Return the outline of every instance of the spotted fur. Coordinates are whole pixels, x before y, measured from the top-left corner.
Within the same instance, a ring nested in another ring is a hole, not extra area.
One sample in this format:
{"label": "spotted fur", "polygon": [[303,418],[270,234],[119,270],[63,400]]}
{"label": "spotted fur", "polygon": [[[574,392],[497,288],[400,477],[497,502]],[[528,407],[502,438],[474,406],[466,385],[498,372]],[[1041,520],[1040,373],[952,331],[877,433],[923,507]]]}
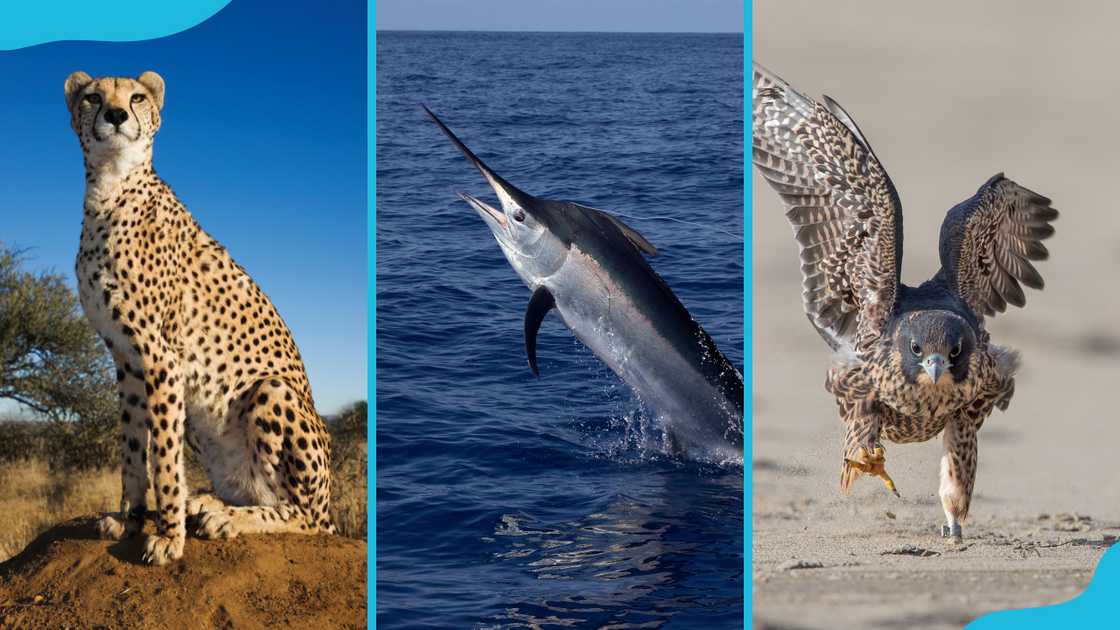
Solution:
{"label": "spotted fur", "polygon": [[[152,71],[135,78],[107,77],[95,79],[78,71],[65,80],[66,99],[85,160],[86,184],[83,225],[76,267],[81,305],[112,355],[116,367],[122,431],[122,496],[120,513],[102,518],[98,529],[104,537],[116,539],[139,532],[149,506],[144,503],[149,488],[154,493],[157,533],[145,541],[144,560],[161,565],[182,557],[188,515],[200,536],[230,538],[242,533],[285,532],[302,533],[335,532],[329,513],[330,479],[330,435],[315,408],[305,369],[291,334],[267,296],[217,241],[206,234],[152,166],[152,142],[160,126],[165,82]],[[184,442],[193,445],[214,486],[214,494],[189,498],[183,469]]]}

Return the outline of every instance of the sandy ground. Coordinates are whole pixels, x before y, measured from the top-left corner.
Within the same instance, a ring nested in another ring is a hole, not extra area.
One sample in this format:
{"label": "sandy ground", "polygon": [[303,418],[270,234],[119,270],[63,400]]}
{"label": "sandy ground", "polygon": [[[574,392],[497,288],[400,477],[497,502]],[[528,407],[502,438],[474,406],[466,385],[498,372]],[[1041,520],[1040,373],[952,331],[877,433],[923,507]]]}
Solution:
{"label": "sandy ground", "polygon": [[[321,630],[366,628],[366,594],[367,549],[364,541],[336,536],[306,536],[292,535],[244,536],[228,541],[206,541],[188,537],[183,560],[162,568],[140,564],[141,536],[119,543],[95,539],[92,517],[68,521],[44,533],[18,555],[0,565],[0,628],[116,629],[215,628],[223,630],[249,628],[314,628]],[[149,521],[147,531],[155,529]]]}
{"label": "sandy ground", "polygon": [[847,3],[757,0],[754,4],[754,56],[807,94],[833,96],[854,116],[899,188],[905,211],[904,282],[916,284],[936,271],[937,231],[946,211],[998,171],[1051,198],[1062,214],[1050,246],[1052,260],[1039,264],[1048,288],[1028,294],[1028,306],[989,320],[994,340],[1021,350],[1025,361],[1009,411],[994,414],[981,431],[978,482],[963,546],[951,548],[934,535],[943,518],[937,495],[940,439],[918,445],[887,445],[887,465],[904,497],[895,499],[875,479],[862,478],[846,499],[838,491],[841,425],[823,383],[828,350],[802,316],[796,247],[775,194],[754,174],[754,259],[753,580],[755,625],[767,628],[869,627],[960,627],[985,611],[1064,601],[1083,589],[1104,549],[1120,534],[1120,461],[1116,453],[1120,429],[1114,402],[1120,373],[1120,303],[1115,276],[1120,269],[1120,210],[1116,199],[1120,126],[1119,40],[1113,31],[1120,4],[933,3],[861,2],[854,13]]}

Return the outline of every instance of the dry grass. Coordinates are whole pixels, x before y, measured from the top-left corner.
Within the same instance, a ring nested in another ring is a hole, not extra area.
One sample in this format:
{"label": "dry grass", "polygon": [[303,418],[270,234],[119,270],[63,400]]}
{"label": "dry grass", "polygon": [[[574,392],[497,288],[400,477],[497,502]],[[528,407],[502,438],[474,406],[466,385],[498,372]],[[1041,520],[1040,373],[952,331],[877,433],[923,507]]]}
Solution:
{"label": "dry grass", "polygon": [[[19,552],[36,536],[59,522],[79,516],[110,511],[119,509],[120,485],[120,468],[75,472],[52,472],[45,462],[39,459],[0,463],[0,563]],[[365,441],[348,441],[336,437],[333,456],[332,513],[340,534],[350,537],[365,539],[367,535],[367,488],[366,469],[367,447]],[[193,488],[208,487],[205,475],[197,466],[188,461],[188,483]],[[155,504],[149,496],[149,505]]]}
{"label": "dry grass", "polygon": [[341,449],[337,438],[333,449],[331,513],[333,521],[341,534],[349,537],[367,539],[367,480],[367,441],[347,443]]}
{"label": "dry grass", "polygon": [[120,471],[106,469],[72,473],[51,472],[45,462],[36,459],[0,464],[0,561],[4,561],[17,553],[38,534],[61,521],[80,515],[108,511],[117,508],[120,494]]}

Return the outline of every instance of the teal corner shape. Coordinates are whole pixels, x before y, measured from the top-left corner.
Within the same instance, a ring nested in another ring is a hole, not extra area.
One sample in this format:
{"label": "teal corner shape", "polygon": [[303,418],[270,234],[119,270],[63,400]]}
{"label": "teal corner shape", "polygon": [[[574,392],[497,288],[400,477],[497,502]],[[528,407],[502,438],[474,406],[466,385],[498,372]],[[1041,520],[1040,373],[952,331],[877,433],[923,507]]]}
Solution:
{"label": "teal corner shape", "polygon": [[36,2],[11,3],[4,8],[0,26],[0,51],[17,49],[57,41],[74,40],[124,42],[160,38],[186,30],[210,18],[226,6],[232,0],[194,0],[174,2],[153,2],[149,0],[114,0],[111,4],[73,0],[40,0]]}
{"label": "teal corner shape", "polygon": [[1098,564],[1095,574],[1083,592],[1069,601],[1049,606],[989,613],[966,626],[967,630],[1041,629],[1052,630],[1056,628],[1100,629],[1120,627],[1120,545],[1115,545],[1105,552]]}

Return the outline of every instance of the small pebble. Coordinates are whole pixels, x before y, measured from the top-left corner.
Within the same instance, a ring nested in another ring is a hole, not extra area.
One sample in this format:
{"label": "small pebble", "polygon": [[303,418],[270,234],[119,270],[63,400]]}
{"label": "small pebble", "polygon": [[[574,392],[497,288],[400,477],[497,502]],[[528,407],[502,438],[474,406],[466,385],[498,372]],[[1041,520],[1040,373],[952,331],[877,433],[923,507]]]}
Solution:
{"label": "small pebble", "polygon": [[817,561],[796,560],[790,561],[780,565],[779,569],[785,571],[807,569],[818,569],[824,567],[823,563]]}
{"label": "small pebble", "polygon": [[939,555],[941,554],[938,552],[922,548],[907,544],[905,545],[881,552],[881,555],[909,555],[919,557],[927,557]]}

